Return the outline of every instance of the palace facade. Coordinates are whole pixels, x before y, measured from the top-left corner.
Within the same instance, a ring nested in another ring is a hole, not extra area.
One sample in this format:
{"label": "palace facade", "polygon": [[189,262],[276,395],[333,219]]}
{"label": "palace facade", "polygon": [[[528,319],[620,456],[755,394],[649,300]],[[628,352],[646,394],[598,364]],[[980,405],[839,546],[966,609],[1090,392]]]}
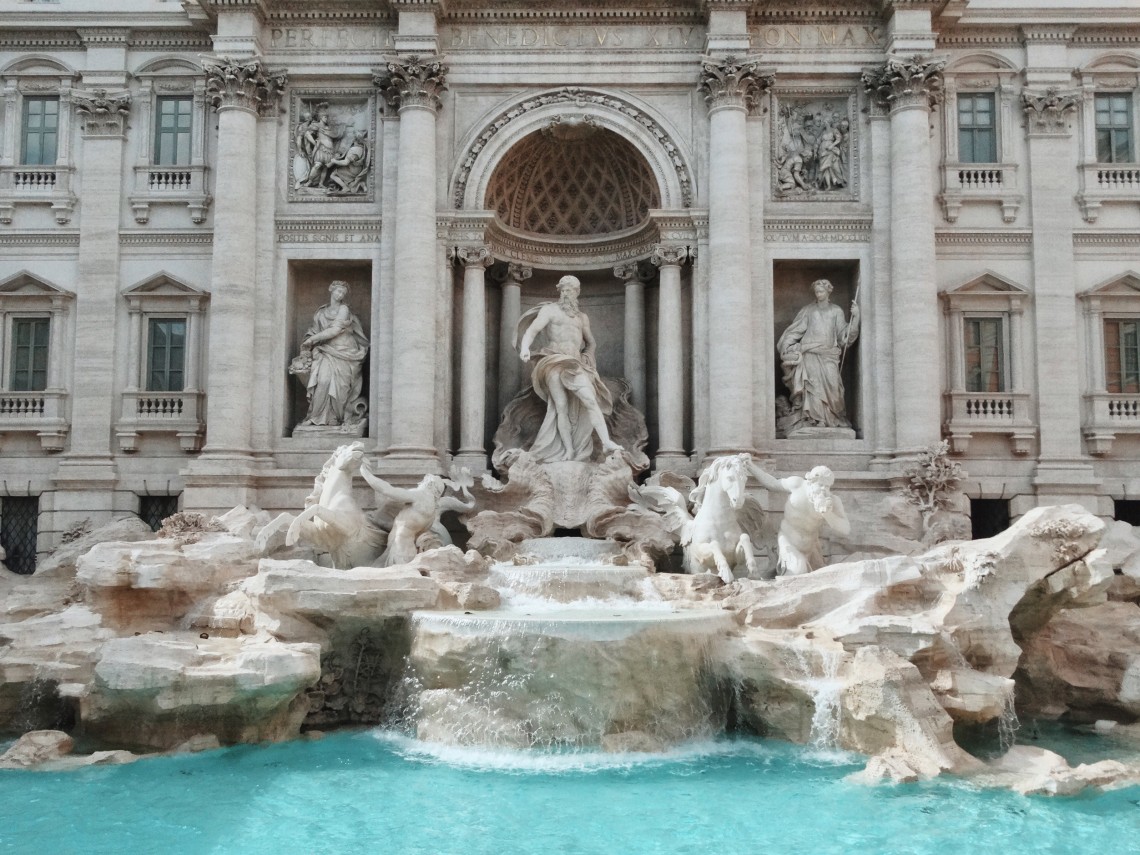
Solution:
{"label": "palace facade", "polygon": [[[488,471],[502,412],[528,380],[514,342],[518,323],[570,272],[581,280],[580,306],[591,320],[600,375],[624,380],[630,403],[645,416],[652,467],[692,474],[712,455],[749,451],[779,474],[830,465],[843,492],[887,492],[920,451],[945,439],[968,475],[961,486],[977,511],[1015,517],[1038,504],[1075,501],[1104,516],[1129,516],[1140,489],[1140,11],[1134,0],[688,0],[557,3],[474,0],[0,0],[0,531],[12,569],[25,573],[75,525],[133,511],[156,520],[180,507],[220,511],[240,503],[274,510],[300,507],[324,458],[340,443],[362,437],[378,474],[403,483],[458,465]],[[824,278],[849,333],[826,349],[784,336]],[[825,390],[804,361],[808,355],[829,365]],[[815,395],[836,417],[821,417],[803,402]]]}

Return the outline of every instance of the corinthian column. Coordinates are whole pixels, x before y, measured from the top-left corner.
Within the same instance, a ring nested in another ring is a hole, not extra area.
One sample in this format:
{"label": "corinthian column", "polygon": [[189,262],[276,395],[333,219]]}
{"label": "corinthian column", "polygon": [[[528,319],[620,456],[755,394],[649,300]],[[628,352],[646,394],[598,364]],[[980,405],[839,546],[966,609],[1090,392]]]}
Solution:
{"label": "corinthian column", "polygon": [[[105,90],[72,94],[84,141],[84,214],[80,221],[78,271],[81,287],[77,288],[72,407],[71,443],[69,467],[88,457],[86,463],[109,462],[112,423],[118,402],[111,393],[110,380],[115,374],[115,328],[120,268],[119,245],[119,206],[122,183],[123,146],[131,103],[130,94],[109,95]],[[60,336],[62,331],[53,318],[52,337]]]}
{"label": "corinthian column", "polygon": [[275,104],[287,81],[284,72],[270,72],[256,59],[236,61],[222,58],[204,60],[207,95],[218,116],[218,142],[216,173],[217,198],[214,209],[214,249],[211,273],[210,342],[208,357],[209,415],[204,459],[250,455],[255,355],[256,207],[257,121],[260,114]]}
{"label": "corinthian column", "polygon": [[774,79],[761,73],[755,60],[729,57],[722,59],[706,58],[702,63],[700,86],[708,105],[710,121],[709,226],[709,356],[710,456],[752,451],[753,343],[750,225],[751,208],[746,125],[747,114]]}
{"label": "corinthian column", "polygon": [[687,461],[683,445],[683,334],[681,292],[681,266],[689,256],[688,247],[659,245],[654,248],[650,261],[659,268],[657,367],[658,373],[658,446],[655,469],[659,471],[679,461]]}
{"label": "corinthian column", "polygon": [[521,317],[521,283],[532,276],[533,271],[531,267],[510,262],[507,269],[506,276],[502,283],[502,298],[500,318],[499,387],[498,403],[500,416],[519,390],[521,370],[521,362],[516,345],[517,328]]}
{"label": "corinthian column", "polygon": [[456,248],[456,258],[464,267],[462,334],[462,349],[460,373],[460,434],[459,455],[467,465],[473,465],[480,470],[486,468],[486,454],[484,443],[486,400],[486,321],[485,269],[493,263],[494,259],[488,246]]}
{"label": "corinthian column", "polygon": [[940,377],[937,349],[930,344],[938,340],[939,318],[935,269],[935,241],[933,211],[928,195],[931,165],[929,117],[933,106],[940,100],[943,62],[917,56],[906,59],[891,56],[883,67],[864,72],[863,81],[868,93],[890,111],[891,206],[890,219],[891,312],[893,329],[894,409],[897,453],[914,453],[940,439],[941,388],[930,379]]}
{"label": "corinthian column", "polygon": [[394,251],[393,317],[400,341],[393,354],[391,433],[389,456],[429,461],[439,457],[434,438],[437,289],[436,246],[436,118],[445,84],[446,67],[435,57],[408,56],[389,59],[384,72],[375,78],[387,101],[398,109],[399,123]]}

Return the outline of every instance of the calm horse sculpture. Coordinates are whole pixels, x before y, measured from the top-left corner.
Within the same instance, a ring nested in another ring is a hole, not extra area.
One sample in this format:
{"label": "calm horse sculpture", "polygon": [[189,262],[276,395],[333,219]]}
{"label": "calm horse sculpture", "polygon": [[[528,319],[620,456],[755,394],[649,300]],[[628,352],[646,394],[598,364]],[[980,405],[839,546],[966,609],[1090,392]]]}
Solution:
{"label": "calm horse sculpture", "polygon": [[309,542],[330,555],[336,568],[341,569],[371,565],[384,549],[387,539],[386,532],[373,522],[355,500],[352,493],[353,477],[360,469],[364,456],[364,443],[355,442],[339,447],[330,457],[315,480],[313,491],[305,500],[306,508],[289,523],[285,544],[291,546],[302,540]]}
{"label": "calm horse sculpture", "polygon": [[689,495],[692,511],[681,492],[670,486],[647,486],[630,488],[630,497],[639,507],[665,516],[667,528],[680,534],[680,542],[685,549],[685,566],[689,573],[716,572],[727,584],[742,570],[751,575],[756,568],[752,547],[752,537],[760,533],[762,510],[747,498],[745,490],[748,477],[755,465],[749,454],[739,454],[715,459],[701,476]]}

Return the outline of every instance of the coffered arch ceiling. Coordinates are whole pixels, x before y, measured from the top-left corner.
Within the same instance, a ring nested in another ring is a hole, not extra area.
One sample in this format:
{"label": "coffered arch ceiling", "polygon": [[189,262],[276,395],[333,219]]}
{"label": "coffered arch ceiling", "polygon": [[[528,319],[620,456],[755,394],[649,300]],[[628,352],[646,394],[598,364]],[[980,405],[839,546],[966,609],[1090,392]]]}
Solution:
{"label": "coffered arch ceiling", "polygon": [[639,151],[626,138],[585,118],[574,121],[555,120],[549,125],[520,139],[494,168],[486,193],[485,208],[494,211],[505,226],[518,232],[555,237],[590,237],[628,230],[645,222],[650,209],[661,207],[661,192],[654,172]]}

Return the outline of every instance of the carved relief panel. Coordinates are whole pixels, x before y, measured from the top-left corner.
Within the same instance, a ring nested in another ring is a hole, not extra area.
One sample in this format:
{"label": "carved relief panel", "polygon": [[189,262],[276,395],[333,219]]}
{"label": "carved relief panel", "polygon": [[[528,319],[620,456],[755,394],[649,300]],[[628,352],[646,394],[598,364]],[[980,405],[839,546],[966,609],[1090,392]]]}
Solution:
{"label": "carved relief panel", "polygon": [[376,105],[373,91],[362,89],[322,90],[293,90],[291,99],[289,153],[287,183],[289,201],[374,201],[376,146]]}
{"label": "carved relief panel", "polygon": [[772,198],[781,201],[854,201],[858,199],[858,146],[854,91],[842,89],[777,90],[773,95],[774,103],[772,130]]}

